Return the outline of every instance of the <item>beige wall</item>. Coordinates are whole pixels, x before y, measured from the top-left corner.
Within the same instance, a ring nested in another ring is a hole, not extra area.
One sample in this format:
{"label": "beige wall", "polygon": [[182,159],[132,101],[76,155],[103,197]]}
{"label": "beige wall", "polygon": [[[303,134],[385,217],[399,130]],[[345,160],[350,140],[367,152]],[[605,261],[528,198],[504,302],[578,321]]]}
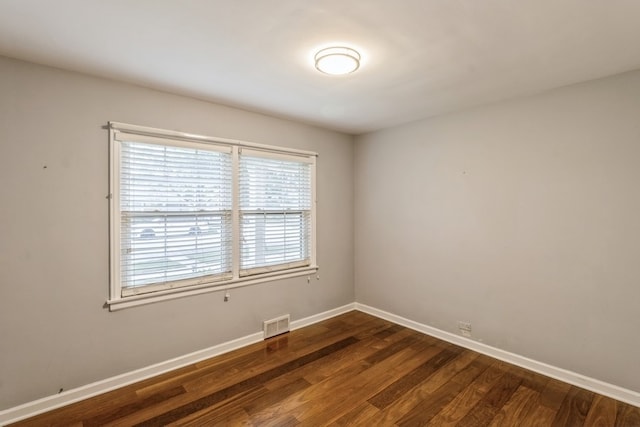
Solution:
{"label": "beige wall", "polygon": [[471,320],[474,338],[489,345],[640,392],[640,342],[638,336],[640,305],[640,72],[634,72],[427,120],[358,137],[356,141],[355,214],[356,301],[457,334],[457,320]]}
{"label": "beige wall", "polygon": [[[353,275],[352,183],[353,147],[351,136],[192,99],[7,59],[0,58],[0,335],[0,410],[45,396],[185,354],[259,331],[263,320],[289,312],[295,320],[354,302]],[[210,293],[110,313],[103,305],[108,296],[108,148],[107,131],[102,128],[110,120],[201,134],[318,151],[318,260],[321,280],[308,283],[305,276],[231,291],[231,301],[225,304],[221,293]]]}

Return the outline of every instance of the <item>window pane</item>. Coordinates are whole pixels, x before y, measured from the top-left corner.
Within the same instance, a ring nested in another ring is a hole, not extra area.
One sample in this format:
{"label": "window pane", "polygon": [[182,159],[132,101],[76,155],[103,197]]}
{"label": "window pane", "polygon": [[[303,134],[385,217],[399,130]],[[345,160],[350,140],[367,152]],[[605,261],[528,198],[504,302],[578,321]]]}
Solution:
{"label": "window pane", "polygon": [[172,211],[189,212],[201,210],[231,210],[231,158],[230,154],[220,152],[135,142],[122,142],[121,175],[121,211]]}
{"label": "window pane", "polygon": [[121,216],[121,281],[123,289],[229,273],[231,268],[231,154],[214,151],[134,142],[123,142],[121,152],[120,200]]}
{"label": "window pane", "polygon": [[282,160],[278,160],[242,155],[240,159],[240,206],[242,210],[311,210],[311,180],[310,167],[309,163]]}
{"label": "window pane", "polygon": [[242,233],[241,252],[242,256],[241,263],[243,269],[282,264],[304,260],[310,258],[309,247],[309,227],[310,221],[309,212],[291,212],[287,213],[243,213],[241,217],[241,229]]}
{"label": "window pane", "polygon": [[240,216],[241,222],[240,265],[241,275],[251,274],[249,270],[264,267],[279,266],[285,268],[295,265],[310,265],[311,214],[312,198],[311,187],[311,168],[309,163],[301,161],[266,158],[257,156],[240,155]]}
{"label": "window pane", "polygon": [[121,234],[124,250],[121,259],[121,267],[122,281],[130,287],[159,283],[230,272],[230,228],[231,218],[230,213],[215,215],[137,215],[123,220]]}

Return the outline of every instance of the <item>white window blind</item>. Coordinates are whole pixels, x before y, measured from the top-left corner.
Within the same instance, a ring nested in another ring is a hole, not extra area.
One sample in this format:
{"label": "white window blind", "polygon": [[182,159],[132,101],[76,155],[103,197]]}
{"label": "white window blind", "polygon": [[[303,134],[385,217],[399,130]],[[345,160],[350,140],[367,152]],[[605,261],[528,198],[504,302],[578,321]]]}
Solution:
{"label": "white window blind", "polygon": [[107,302],[111,310],[125,308],[184,295],[195,295],[221,288],[226,289],[312,273],[318,268],[315,259],[315,153],[278,147],[110,122],[110,279],[110,298]]}
{"label": "white window blind", "polygon": [[160,289],[170,283],[172,287],[192,284],[194,279],[220,280],[231,276],[231,241],[232,173],[230,153],[191,147],[125,141],[121,144],[120,175],[120,201],[121,283],[123,296]]}
{"label": "white window blind", "polygon": [[273,154],[252,150],[243,149],[240,154],[239,179],[240,227],[241,232],[240,253],[240,276],[311,265],[311,224],[312,206],[311,165],[308,158]]}

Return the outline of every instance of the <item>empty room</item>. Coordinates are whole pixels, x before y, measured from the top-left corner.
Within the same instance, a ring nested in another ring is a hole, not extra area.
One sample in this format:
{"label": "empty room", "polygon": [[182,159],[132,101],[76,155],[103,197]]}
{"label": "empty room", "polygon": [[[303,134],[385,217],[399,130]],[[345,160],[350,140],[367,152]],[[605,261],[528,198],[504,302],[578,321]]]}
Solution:
{"label": "empty room", "polygon": [[0,0],[0,425],[33,426],[322,426],[326,425],[373,426],[640,426],[640,2],[631,0],[353,0],[187,0]]}

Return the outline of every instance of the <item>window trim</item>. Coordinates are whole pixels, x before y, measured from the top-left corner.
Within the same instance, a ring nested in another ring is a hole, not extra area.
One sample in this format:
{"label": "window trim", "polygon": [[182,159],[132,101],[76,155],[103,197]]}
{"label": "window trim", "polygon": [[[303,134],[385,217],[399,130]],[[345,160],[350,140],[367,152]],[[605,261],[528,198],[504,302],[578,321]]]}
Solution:
{"label": "window trim", "polygon": [[[316,262],[316,208],[317,204],[316,187],[316,159],[318,154],[311,151],[299,150],[225,138],[214,137],[161,129],[110,121],[107,127],[109,134],[109,207],[110,276],[109,299],[105,302],[111,311],[182,297],[231,289],[300,276],[310,276],[316,273],[319,268]],[[120,141],[119,134],[127,135],[128,139],[141,142],[153,140],[157,142],[171,140],[173,145],[177,142],[200,143],[218,147],[222,150],[232,150],[232,196],[233,200],[232,219],[232,278],[228,279],[198,282],[188,286],[177,286],[151,292],[142,292],[124,296],[120,282],[120,209],[118,197],[120,193],[119,183],[120,175]],[[239,151],[243,148],[260,151],[268,157],[298,157],[311,165],[311,199],[310,264],[300,267],[295,266],[270,272],[267,266],[263,272],[247,276],[239,276],[239,254],[240,226],[238,175]]]}

